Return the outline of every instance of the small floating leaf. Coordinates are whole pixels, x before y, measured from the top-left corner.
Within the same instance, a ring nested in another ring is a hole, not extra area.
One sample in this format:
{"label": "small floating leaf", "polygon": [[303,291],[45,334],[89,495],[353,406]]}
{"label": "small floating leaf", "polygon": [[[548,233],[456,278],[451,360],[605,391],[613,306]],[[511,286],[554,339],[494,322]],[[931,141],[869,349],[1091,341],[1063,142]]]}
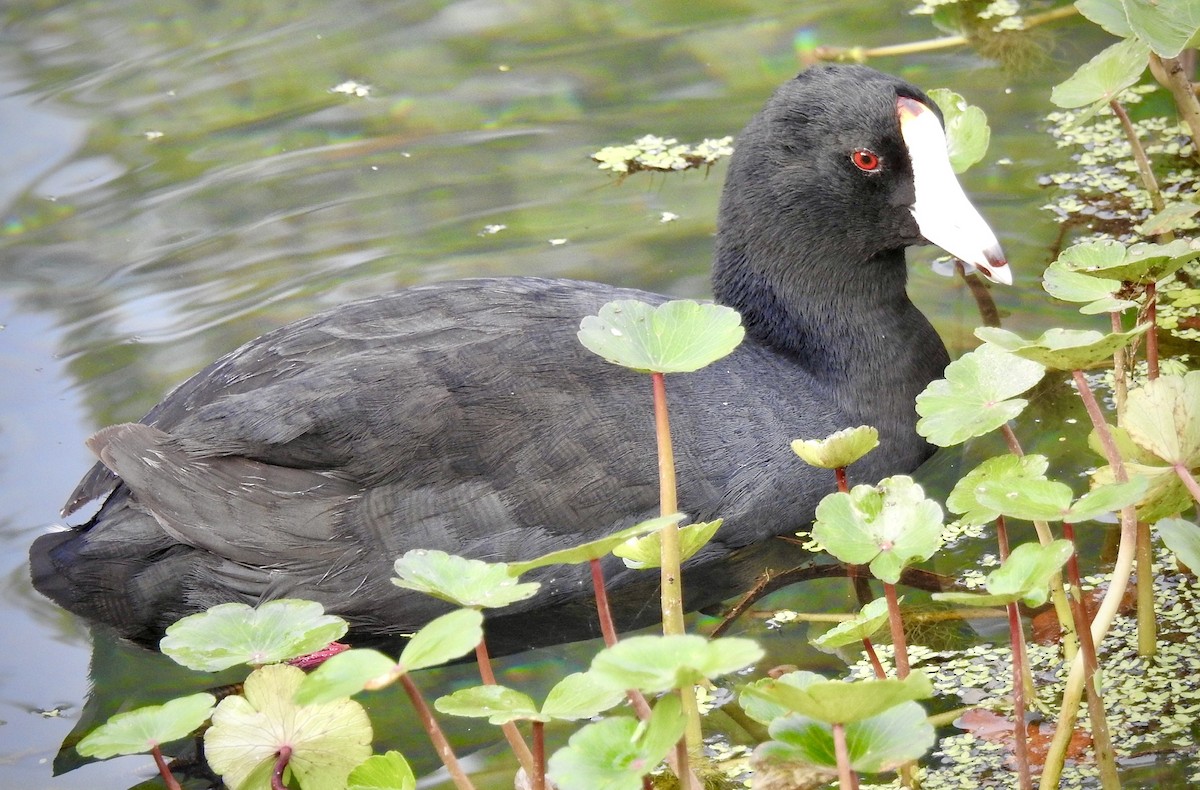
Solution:
{"label": "small floating leaf", "polygon": [[644,726],[632,717],[619,716],[586,725],[571,736],[566,747],[558,750],[549,760],[548,776],[560,790],[639,790],[643,786],[641,777],[653,771],[683,735],[686,724],[677,694],[662,697],[655,706],[650,719]]}
{"label": "small floating leaf", "polygon": [[481,685],[458,690],[435,700],[434,707],[440,712],[459,717],[487,718],[492,725],[502,725],[515,720],[531,720],[546,721],[550,717],[540,714],[534,701],[526,694],[501,685]]}
{"label": "small floating leaf", "polygon": [[636,300],[621,300],[602,305],[598,315],[584,317],[578,335],[580,342],[594,353],[617,365],[644,372],[676,373],[696,371],[731,353],[744,337],[740,314],[731,308],[687,300],[669,301],[656,307]]}
{"label": "small floating leaf", "polygon": [[886,598],[878,598],[865,605],[853,619],[843,622],[816,638],[811,640],[814,645],[823,649],[831,649],[843,646],[869,638],[881,629],[888,621],[889,616]]}
{"label": "small floating leaf", "polygon": [[1074,370],[1087,368],[1106,360],[1117,350],[1148,329],[1149,324],[1143,324],[1127,332],[1103,334],[1092,330],[1049,329],[1035,340],[1025,340],[1015,333],[995,327],[980,327],[975,330],[976,337],[1026,359],[1032,360],[1054,370]]}
{"label": "small floating leaf", "polygon": [[1018,358],[993,345],[983,345],[950,364],[945,371],[945,378],[932,381],[916,399],[916,409],[921,418],[916,425],[918,433],[939,446],[951,446],[995,430],[1017,416],[1027,404],[1026,400],[1015,397],[1039,382],[1044,374],[1044,368],[1036,362]]}
{"label": "small floating leaf", "polygon": [[292,751],[284,777],[295,776],[302,788],[343,787],[351,771],[371,754],[372,729],[364,709],[356,702],[346,699],[324,704],[298,706],[291,702],[304,678],[303,670],[283,665],[272,665],[255,670],[244,682],[244,695],[227,696],[218,704],[204,738],[205,755],[210,765],[233,790],[249,790],[267,787],[280,749],[287,746]]}
{"label": "small floating leaf", "polygon": [[[643,569],[661,567],[661,534],[657,531],[646,536],[631,538],[612,549],[613,554],[623,559],[626,566],[635,569]],[[723,522],[722,518],[709,522],[697,522],[678,529],[680,545],[680,560],[685,561],[700,551],[713,537]]]}
{"label": "small floating leaf", "polygon": [[301,600],[279,599],[264,603],[255,608],[238,602],[213,606],[205,612],[183,618],[169,627],[160,643],[162,652],[184,666],[199,671],[214,672],[240,664],[261,665],[282,661],[321,649],[345,634],[349,626],[340,618],[326,614],[319,603]]}
{"label": "small floating leaf", "polygon": [[812,466],[828,469],[844,468],[858,460],[879,445],[878,430],[869,426],[857,426],[840,430],[822,439],[799,439],[791,441],[791,448],[802,460]]}
{"label": "small floating leaf", "polygon": [[1043,478],[1048,466],[1048,460],[1045,456],[1034,454],[1019,456],[1008,454],[987,459],[960,479],[947,498],[946,505],[949,510],[960,515],[965,522],[973,524],[984,524],[995,520],[1002,513],[980,502],[976,492],[982,482],[992,480],[1027,479]]}
{"label": "small floating leaf", "polygon": [[1117,97],[1121,92],[1137,83],[1147,66],[1150,48],[1146,43],[1138,39],[1126,39],[1110,46],[1078,68],[1072,76],[1052,89],[1051,101],[1059,107],[1066,108],[1082,107],[1096,103],[1106,103]]}
{"label": "small floating leaf", "polygon": [[673,689],[689,687],[701,681],[740,670],[760,660],[765,653],[753,640],[733,637],[709,640],[697,635],[680,635],[658,636],[645,635],[623,639],[611,647],[604,649],[593,658],[590,674],[612,687],[622,689],[634,688],[647,693],[657,693]]}
{"label": "small floating leaf", "polygon": [[847,724],[877,715],[903,702],[930,697],[933,690],[931,682],[923,673],[916,671],[903,680],[894,679],[857,681],[853,682],[820,680],[799,686],[794,683],[784,683],[771,679],[746,687],[745,691],[776,703],[792,711],[828,724]]}
{"label": "small floating leaf", "polygon": [[216,698],[210,693],[198,693],[189,696],[173,699],[162,705],[154,705],[116,714],[86,736],[75,747],[82,756],[106,759],[115,756],[148,752],[154,747],[185,737],[196,730],[208,720],[216,703]]}
{"label": "small floating leaf", "polygon": [[[905,763],[919,758],[932,747],[936,739],[935,731],[922,707],[914,701],[905,701],[877,715],[844,726],[851,768],[857,772],[874,773],[892,770]],[[836,766],[836,754],[831,725],[798,714],[780,718],[770,724],[769,733],[773,740],[763,743],[755,753],[759,758],[767,761],[801,762],[825,766]]]}
{"label": "small floating leaf", "polygon": [[667,525],[681,521],[686,516],[680,512],[666,516],[662,516],[647,520],[626,528],[607,536],[567,549],[551,552],[529,560],[507,564],[511,573],[519,575],[536,568],[557,564],[579,564],[603,557],[613,552],[615,548],[642,535],[658,532]]}
{"label": "small floating leaf", "polygon": [[959,93],[946,89],[933,89],[927,93],[943,112],[948,152],[952,168],[955,173],[962,173],[983,158],[988,148],[990,140],[990,131],[984,111],[977,106],[969,104]]}
{"label": "small floating leaf", "polygon": [[435,550],[410,550],[393,563],[397,577],[392,580],[397,586],[418,591],[463,607],[503,607],[534,596],[540,588],[539,582],[520,583],[511,567],[502,562],[490,563],[458,556]]}
{"label": "small floating leaf", "polygon": [[941,544],[942,512],[937,503],[925,498],[923,490],[907,475],[883,479],[877,487],[857,485],[848,493],[836,493],[825,497],[818,506],[811,536],[842,562],[870,565],[871,573],[886,583],[896,583],[904,566],[932,557]]}
{"label": "small floating leaf", "polygon": [[416,790],[416,779],[408,763],[400,752],[392,750],[383,754],[373,755],[355,768],[350,774],[347,780],[347,790]]}
{"label": "small floating leaf", "polygon": [[987,594],[963,593],[934,593],[932,597],[936,600],[971,606],[1001,606],[1020,600],[1032,607],[1042,606],[1049,597],[1049,584],[1073,552],[1071,541],[1055,540],[1048,544],[1029,543],[1018,545],[1000,567],[988,575],[986,582]]}

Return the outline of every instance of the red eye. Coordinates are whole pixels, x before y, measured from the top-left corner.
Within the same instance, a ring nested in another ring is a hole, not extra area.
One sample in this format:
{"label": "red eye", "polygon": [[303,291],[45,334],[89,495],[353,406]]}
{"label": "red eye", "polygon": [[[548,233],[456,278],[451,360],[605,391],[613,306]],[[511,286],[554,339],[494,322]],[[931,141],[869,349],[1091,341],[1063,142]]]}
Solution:
{"label": "red eye", "polygon": [[880,167],[881,163],[879,156],[869,149],[860,148],[854,150],[850,156],[854,165],[864,172],[871,172],[876,170]]}

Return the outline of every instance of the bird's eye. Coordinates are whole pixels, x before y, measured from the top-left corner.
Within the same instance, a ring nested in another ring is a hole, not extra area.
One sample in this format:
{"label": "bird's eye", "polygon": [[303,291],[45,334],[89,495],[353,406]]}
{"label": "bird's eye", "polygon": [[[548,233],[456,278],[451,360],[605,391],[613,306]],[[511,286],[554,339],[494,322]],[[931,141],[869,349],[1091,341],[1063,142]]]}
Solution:
{"label": "bird's eye", "polygon": [[851,159],[854,165],[859,169],[865,172],[872,172],[878,170],[881,165],[880,157],[874,152],[868,149],[862,148],[858,148],[853,151],[851,155]]}

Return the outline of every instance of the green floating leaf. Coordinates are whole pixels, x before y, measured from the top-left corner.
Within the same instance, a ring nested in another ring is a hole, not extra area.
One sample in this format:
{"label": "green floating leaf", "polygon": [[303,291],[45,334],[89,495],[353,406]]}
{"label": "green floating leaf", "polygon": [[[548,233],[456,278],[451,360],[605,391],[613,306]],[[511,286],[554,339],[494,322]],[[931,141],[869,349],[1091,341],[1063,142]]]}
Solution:
{"label": "green floating leaf", "polygon": [[949,510],[960,515],[963,521],[972,524],[985,524],[995,520],[1002,513],[980,502],[976,492],[982,482],[989,481],[1000,481],[1014,479],[1042,479],[1048,467],[1048,460],[1045,456],[1034,454],[1019,456],[1008,454],[989,458],[959,480],[947,498],[946,505]]}
{"label": "green floating leaf", "polygon": [[614,688],[586,671],[567,675],[550,690],[542,707],[542,713],[554,719],[565,720],[577,720],[591,718],[619,704],[626,697],[625,690]]}
{"label": "green floating leaf", "polygon": [[1139,38],[1145,41],[1161,58],[1176,58],[1184,49],[1196,44],[1195,40],[1200,29],[1200,3],[1195,0],[1123,0],[1129,25]]}
{"label": "green floating leaf", "polygon": [[1086,304],[1079,311],[1087,315],[1103,313],[1118,312],[1137,307],[1137,302],[1121,298],[1115,295],[1124,287],[1120,280],[1101,278],[1071,270],[1056,261],[1046,269],[1043,275],[1043,289],[1055,298],[1063,301]]}
{"label": "green floating leaf", "polygon": [[[845,725],[845,732],[851,768],[857,772],[876,773],[892,770],[925,754],[936,742],[936,734],[922,707],[914,701],[905,701],[878,715]],[[778,719],[770,725],[769,733],[773,740],[765,743],[755,752],[762,760],[783,762],[800,762],[824,766],[837,766],[832,725],[797,714]]]}
{"label": "green floating leaf", "polygon": [[635,718],[624,716],[613,717],[584,726],[571,736],[566,747],[558,750],[549,760],[547,775],[560,790],[639,790],[643,787],[641,777],[655,769],[683,735],[686,724],[677,695],[668,695],[658,701],[649,720],[644,727]]}
{"label": "green floating leaf", "polygon": [[483,685],[456,690],[451,694],[440,697],[434,703],[435,708],[440,712],[459,717],[487,718],[492,725],[502,725],[515,720],[528,720],[547,721],[550,717],[540,714],[532,698],[522,692],[500,685]]}
{"label": "green floating leaf", "polygon": [[811,641],[816,646],[823,649],[832,649],[868,639],[881,629],[888,621],[889,616],[886,598],[878,598],[865,605],[853,619],[843,622]]}
{"label": "green floating leaf", "polygon": [[509,563],[509,572],[519,575],[536,568],[558,564],[579,564],[603,557],[612,552],[619,546],[642,535],[659,531],[669,524],[677,523],[685,518],[685,514],[677,513],[666,516],[661,516],[641,522],[599,539],[567,549],[559,550],[523,562]]}
{"label": "green floating leaf", "polygon": [[345,634],[349,626],[340,618],[325,614],[322,605],[310,601],[282,599],[264,603],[255,608],[239,603],[220,604],[201,613],[183,618],[169,627],[160,643],[161,651],[183,666],[200,671],[215,672],[240,664],[257,666],[286,660],[321,649]]}
{"label": "green floating leaf", "polygon": [[401,653],[399,663],[409,672],[446,663],[458,658],[475,649],[483,638],[483,615],[476,609],[460,609],[434,619],[419,630],[410,640]]}
{"label": "green floating leaf", "polygon": [[1177,557],[1180,562],[1194,572],[1200,568],[1200,527],[1189,521],[1179,518],[1165,518],[1155,523],[1155,528],[1165,544]]}
{"label": "green floating leaf", "polygon": [[803,461],[818,468],[835,469],[848,467],[879,445],[878,430],[869,426],[857,426],[840,430],[823,439],[802,440],[798,439],[791,442],[791,448]]}
{"label": "green floating leaf", "polygon": [[883,479],[877,487],[857,485],[848,493],[836,493],[825,497],[818,506],[812,536],[833,555],[844,562],[856,564],[869,564],[872,574],[886,583],[896,583],[904,566],[930,558],[941,545],[942,511],[938,504],[925,498],[923,490],[907,475]]}
{"label": "green floating leaf", "polygon": [[373,755],[351,771],[347,781],[347,790],[416,790],[417,783],[411,767],[400,752],[392,750],[384,754]]}
{"label": "green floating leaf", "polygon": [[1200,371],[1191,371],[1185,375],[1162,376],[1130,391],[1128,396],[1124,427],[1131,439],[1140,447],[1165,463],[1189,469],[1200,467]]}
{"label": "green floating leaf", "polygon": [[322,788],[343,787],[351,771],[371,755],[372,729],[365,711],[359,703],[346,699],[331,703],[299,706],[291,702],[304,678],[303,671],[287,665],[272,665],[255,670],[245,681],[243,694],[226,697],[218,704],[204,738],[205,755],[212,769],[221,775],[231,790],[256,790],[267,787],[280,749],[289,746],[291,755],[283,781],[293,776],[302,788]]}
{"label": "green floating leaf", "polygon": [[463,607],[483,607],[500,608],[531,597],[541,588],[537,582],[523,583],[518,581],[511,567],[504,563],[490,563],[458,556],[435,550],[410,550],[393,563],[397,577],[392,580],[397,586],[418,591]]}
{"label": "green floating leaf", "polygon": [[614,688],[635,689],[651,694],[691,686],[701,681],[740,670],[760,660],[764,652],[753,640],[731,637],[709,640],[697,635],[679,635],[661,636],[643,635],[624,639],[597,654],[591,664],[590,674]]}
{"label": "green floating leaf", "polygon": [[990,140],[990,131],[984,111],[980,108],[970,104],[959,94],[950,90],[938,88],[927,93],[943,112],[949,157],[954,173],[961,173],[982,159],[986,153]]}
{"label": "green floating leaf", "polygon": [[[623,559],[626,566],[634,570],[661,567],[661,532],[656,532],[642,537],[631,538],[612,549],[613,554]],[[680,561],[686,561],[702,549],[712,538],[723,522],[723,518],[708,522],[699,522],[680,527],[678,531],[680,544]]]}
{"label": "green floating leaf", "polygon": [[777,678],[760,678],[742,687],[738,701],[740,706],[747,716],[765,725],[769,725],[774,720],[792,713],[791,709],[776,701],[770,695],[760,695],[751,689],[765,689],[769,692],[777,684],[789,685],[799,689],[805,688],[815,683],[824,682],[825,677],[810,671],[798,670],[781,675]]}
{"label": "green floating leaf", "polygon": [[389,684],[400,677],[401,670],[396,661],[374,649],[356,648],[332,656],[304,678],[295,698],[295,702],[300,705],[328,703],[352,695],[369,687],[379,688]]}
{"label": "green floating leaf", "polygon": [[992,345],[983,345],[950,364],[945,371],[945,378],[931,382],[916,400],[916,409],[921,418],[916,425],[918,433],[940,447],[951,446],[998,429],[1021,412],[1027,404],[1026,400],[1015,397],[1039,382],[1045,373],[1041,364],[1016,357]]}
{"label": "green floating leaf", "polygon": [[828,724],[848,724],[875,716],[903,702],[932,696],[933,688],[927,676],[917,670],[903,680],[892,679],[849,682],[821,680],[808,683],[802,687],[792,683],[783,683],[770,679],[745,688],[746,693],[760,696],[791,711]]}
{"label": "green floating leaf", "polygon": [[1026,340],[1012,332],[994,327],[980,327],[975,330],[976,336],[985,341],[1024,358],[1037,362],[1050,369],[1071,371],[1090,367],[1109,359],[1116,350],[1142,334],[1149,328],[1149,324],[1143,324],[1127,332],[1103,334],[1092,330],[1075,330],[1055,328],[1048,330],[1035,340]]}
{"label": "green floating leaf", "polygon": [[1073,490],[1063,483],[1047,479],[1012,478],[998,481],[984,481],[977,486],[975,494],[980,503],[1006,516],[1032,521],[1036,520],[1059,521],[1068,513],[1073,497]]}
{"label": "green floating leaf", "polygon": [[1082,242],[1062,251],[1055,263],[1070,271],[1105,279],[1146,284],[1156,282],[1168,276],[1200,256],[1200,247],[1181,239],[1165,244],[1139,243],[1127,247],[1119,242],[1105,239]]}
{"label": "green floating leaf", "polygon": [[1142,501],[1148,491],[1149,481],[1143,477],[1135,477],[1126,482],[1098,486],[1083,495],[1073,504],[1063,520],[1072,523],[1080,523],[1096,519]]}
{"label": "green floating leaf", "polygon": [[731,353],[744,337],[740,314],[731,308],[685,300],[670,301],[656,307],[636,300],[621,300],[602,305],[598,315],[584,317],[578,336],[581,343],[594,353],[617,365],[644,372],[675,373],[696,371]]}
{"label": "green floating leaf", "polygon": [[130,711],[116,714],[79,741],[75,748],[82,756],[106,759],[115,756],[148,752],[154,747],[185,737],[196,730],[208,720],[216,704],[216,698],[210,693],[198,693],[189,696],[173,699],[162,705],[147,706]]}
{"label": "green floating leaf", "polygon": [[987,576],[986,583],[987,594],[963,593],[933,593],[933,599],[946,602],[971,606],[1001,606],[1021,600],[1031,607],[1041,606],[1048,599],[1050,582],[1066,562],[1073,551],[1071,541],[1055,540],[1048,544],[1028,543],[1016,547],[1000,567]]}
{"label": "green floating leaf", "polygon": [[1114,36],[1120,38],[1129,38],[1134,34],[1128,23],[1122,0],[1076,0],[1075,6],[1083,16]]}
{"label": "green floating leaf", "polygon": [[1145,42],[1138,39],[1126,39],[1110,46],[1077,69],[1073,75],[1052,89],[1051,100],[1057,107],[1068,108],[1081,107],[1098,103],[1106,103],[1117,97],[1121,92],[1137,83],[1147,66],[1150,48]]}

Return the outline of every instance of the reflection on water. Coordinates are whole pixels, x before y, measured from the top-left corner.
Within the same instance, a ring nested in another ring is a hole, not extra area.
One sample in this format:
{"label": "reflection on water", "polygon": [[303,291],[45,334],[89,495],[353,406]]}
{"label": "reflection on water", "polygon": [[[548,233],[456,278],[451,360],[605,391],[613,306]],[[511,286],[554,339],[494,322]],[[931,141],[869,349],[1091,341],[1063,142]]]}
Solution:
{"label": "reflection on water", "polygon": [[[49,762],[68,732],[80,733],[115,710],[157,700],[186,683],[167,661],[97,636],[29,591],[24,554],[89,463],[81,441],[95,427],[139,418],[163,394],[211,359],[264,331],[328,305],[418,282],[515,273],[594,279],[688,296],[705,296],[716,200],[723,171],[634,178],[618,185],[587,161],[592,150],[651,132],[693,141],[733,133],[796,68],[796,33],[839,45],[928,38],[928,21],[907,15],[908,2],[872,3],[871,14],[848,14],[841,2],[651,2],[541,1],[218,3],[77,0],[13,4],[3,11],[5,48],[0,49],[0,209],[0,362],[7,380],[0,390],[0,550],[3,583],[6,687],[0,718],[0,758],[14,787],[128,786],[149,773],[149,761],[131,757],[50,779]],[[1010,76],[963,51],[878,63],[926,87],[950,85],[987,110],[994,124],[993,154],[964,181],[1010,253],[1022,287],[996,293],[1011,325],[1044,325],[1043,301],[1029,284],[1056,229],[1039,213],[1034,176],[1058,155],[1036,128],[1045,92],[1066,66],[1033,76]],[[955,285],[917,266],[912,290],[954,351],[968,344],[975,307]],[[577,646],[510,659],[507,677],[535,693],[591,647]],[[386,697],[372,701],[372,716],[408,751],[414,742],[403,703]],[[833,661],[774,635],[766,640],[781,658],[819,668]],[[421,681],[450,687],[471,683],[467,666]],[[457,735],[471,743],[492,743],[487,727],[459,722]],[[88,660],[97,691],[81,714]],[[369,88],[362,96],[332,90],[349,79]],[[820,585],[803,588],[806,607],[827,594]],[[68,748],[55,764],[60,770],[80,763]]]}

